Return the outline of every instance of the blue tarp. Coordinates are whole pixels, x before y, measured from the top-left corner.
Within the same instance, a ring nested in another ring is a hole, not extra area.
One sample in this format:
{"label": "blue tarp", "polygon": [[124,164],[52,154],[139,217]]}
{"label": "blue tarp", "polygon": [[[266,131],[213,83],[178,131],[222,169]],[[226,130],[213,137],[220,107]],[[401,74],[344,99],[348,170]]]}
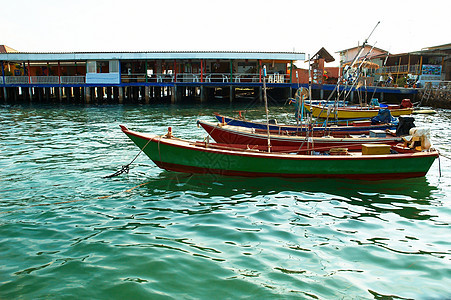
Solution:
{"label": "blue tarp", "polygon": [[396,119],[392,117],[389,109],[387,108],[381,108],[381,110],[380,108],[377,116],[376,116],[371,119],[372,123],[372,124],[387,123],[391,123],[396,121]]}

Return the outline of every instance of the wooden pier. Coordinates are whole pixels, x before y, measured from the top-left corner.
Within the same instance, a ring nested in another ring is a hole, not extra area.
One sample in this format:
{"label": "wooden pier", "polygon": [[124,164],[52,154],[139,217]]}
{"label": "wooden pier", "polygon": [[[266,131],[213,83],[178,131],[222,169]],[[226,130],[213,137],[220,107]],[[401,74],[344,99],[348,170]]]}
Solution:
{"label": "wooden pier", "polygon": [[195,98],[201,101],[219,96],[231,101],[244,90],[249,91],[257,98],[261,94],[262,82],[262,66],[265,65],[268,71],[268,86],[274,89],[282,89],[288,97],[293,84],[292,71],[294,61],[306,59],[304,53],[288,52],[148,52],[118,53],[114,52],[76,53],[31,53],[9,52],[0,54],[1,67],[0,86],[0,97],[4,102],[25,101],[71,101],[87,103],[98,102],[113,102],[117,103],[136,102],[151,103],[157,101],[179,102],[186,98]]}
{"label": "wooden pier", "polygon": [[[140,52],[124,53],[120,52],[68,53],[33,53],[9,52],[0,54],[1,67],[0,86],[0,102],[5,103],[29,102],[92,103],[140,103],[147,104],[163,102],[177,103],[189,100],[204,101],[216,100],[225,101],[234,101],[238,99],[262,99],[262,70],[265,65],[267,70],[266,85],[273,100],[285,102],[300,87],[307,87],[309,82],[299,82],[294,63],[305,59],[304,53],[290,52]],[[350,89],[350,100],[356,102],[359,97],[375,97],[383,101],[399,100],[405,98],[413,99],[417,93],[416,89],[400,89],[369,86],[364,91],[349,87],[340,87],[340,90]],[[312,85],[312,96],[316,99],[326,99],[335,88],[335,84]]]}

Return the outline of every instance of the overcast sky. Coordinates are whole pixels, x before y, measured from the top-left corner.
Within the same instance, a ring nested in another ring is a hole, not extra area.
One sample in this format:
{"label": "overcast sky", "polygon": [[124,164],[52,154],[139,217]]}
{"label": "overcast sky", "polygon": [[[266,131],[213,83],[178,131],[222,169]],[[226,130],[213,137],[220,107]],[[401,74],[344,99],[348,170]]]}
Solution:
{"label": "overcast sky", "polygon": [[126,0],[13,0],[1,2],[0,43],[24,52],[157,51],[293,51],[314,55],[322,46],[337,59],[331,66],[338,65],[338,58],[335,52],[356,46],[367,38],[377,23],[381,22],[367,42],[372,45],[394,53],[414,51],[427,47],[451,43],[451,0],[440,0],[344,1],[244,0],[217,1],[213,0]]}

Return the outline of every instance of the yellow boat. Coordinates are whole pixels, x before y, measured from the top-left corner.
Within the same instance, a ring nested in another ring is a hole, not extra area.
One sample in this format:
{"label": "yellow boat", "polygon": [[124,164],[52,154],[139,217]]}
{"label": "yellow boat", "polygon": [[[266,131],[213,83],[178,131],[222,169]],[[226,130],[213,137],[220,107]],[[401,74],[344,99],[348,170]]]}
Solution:
{"label": "yellow boat", "polygon": [[[338,107],[336,108],[332,106],[326,106],[316,105],[304,104],[305,109],[312,112],[313,116],[319,118],[326,118],[349,119],[370,118],[375,117],[379,111],[379,107]],[[402,108],[398,105],[389,105],[388,108],[392,116],[397,117],[401,115],[409,115],[413,113],[413,108]]]}

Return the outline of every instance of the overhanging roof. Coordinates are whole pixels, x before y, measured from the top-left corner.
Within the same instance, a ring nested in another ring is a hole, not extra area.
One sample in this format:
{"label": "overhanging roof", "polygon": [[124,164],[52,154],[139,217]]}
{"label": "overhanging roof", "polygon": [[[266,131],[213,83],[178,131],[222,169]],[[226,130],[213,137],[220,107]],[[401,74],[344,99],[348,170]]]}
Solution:
{"label": "overhanging roof", "polygon": [[323,46],[316,54],[315,53],[311,59],[312,60],[319,58],[323,58],[327,64],[328,63],[335,61],[335,59]]}
{"label": "overhanging roof", "polygon": [[5,45],[0,45],[0,53],[7,53],[16,52],[18,51]]}
{"label": "overhanging roof", "polygon": [[165,51],[163,52],[74,52],[52,53],[31,53],[27,52],[5,53],[0,53],[0,60],[11,61],[74,61],[97,60],[142,60],[165,59],[169,60],[180,59],[253,59],[276,60],[305,60],[305,53],[295,52],[234,52],[200,51],[202,52],[186,51],[179,52],[171,51]]}

